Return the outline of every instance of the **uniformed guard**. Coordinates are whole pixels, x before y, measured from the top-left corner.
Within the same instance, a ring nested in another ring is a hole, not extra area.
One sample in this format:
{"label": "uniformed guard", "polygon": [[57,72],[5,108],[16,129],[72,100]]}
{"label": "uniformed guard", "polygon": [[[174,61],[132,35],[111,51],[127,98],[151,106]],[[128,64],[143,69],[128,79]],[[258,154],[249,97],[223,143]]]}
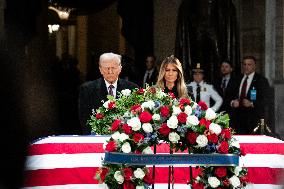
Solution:
{"label": "uniformed guard", "polygon": [[208,84],[203,80],[204,76],[204,71],[201,67],[200,63],[197,63],[196,68],[192,70],[193,72],[193,80],[189,85],[188,83],[187,87],[192,94],[192,98],[197,104],[199,101],[203,101],[208,105],[206,106],[210,107],[210,99],[213,99],[214,103],[211,107],[214,111],[218,111],[221,106],[223,101],[222,98],[214,88],[213,85]]}

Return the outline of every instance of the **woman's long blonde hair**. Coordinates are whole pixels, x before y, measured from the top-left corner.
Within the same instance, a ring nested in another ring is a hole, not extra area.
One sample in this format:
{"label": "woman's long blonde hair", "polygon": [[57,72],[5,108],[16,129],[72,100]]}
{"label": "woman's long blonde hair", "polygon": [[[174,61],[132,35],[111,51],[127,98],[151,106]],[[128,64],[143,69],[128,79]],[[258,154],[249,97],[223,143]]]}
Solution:
{"label": "woman's long blonde hair", "polygon": [[183,71],[182,66],[179,60],[173,55],[166,57],[163,61],[160,67],[160,69],[157,81],[156,86],[157,87],[164,89],[165,87],[165,80],[164,78],[166,70],[167,65],[170,64],[174,65],[178,70],[178,74],[177,81],[175,82],[177,86],[178,98],[184,97],[188,97],[188,94],[186,86],[184,79]]}

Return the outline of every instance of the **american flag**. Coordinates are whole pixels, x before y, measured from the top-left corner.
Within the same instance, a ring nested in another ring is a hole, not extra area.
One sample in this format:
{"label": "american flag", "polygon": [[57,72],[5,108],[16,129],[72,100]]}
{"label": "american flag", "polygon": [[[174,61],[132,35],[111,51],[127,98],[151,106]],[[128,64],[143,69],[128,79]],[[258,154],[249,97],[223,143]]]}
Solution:
{"label": "american flag", "polygon": [[[98,168],[101,164],[104,154],[103,143],[110,137],[100,136],[52,136],[40,139],[30,145],[26,164],[24,189],[99,189],[101,186],[94,177]],[[247,154],[240,159],[240,166],[248,167],[248,177],[251,183],[246,187],[250,189],[280,189],[283,187],[284,169],[284,141],[272,137],[261,135],[239,135],[234,136],[245,150]],[[188,166],[180,166],[176,165],[174,169],[174,188],[178,189],[191,188],[186,184],[189,180],[189,170]],[[155,189],[168,189],[168,166],[156,166]],[[157,153],[165,151],[166,144],[157,147]]]}

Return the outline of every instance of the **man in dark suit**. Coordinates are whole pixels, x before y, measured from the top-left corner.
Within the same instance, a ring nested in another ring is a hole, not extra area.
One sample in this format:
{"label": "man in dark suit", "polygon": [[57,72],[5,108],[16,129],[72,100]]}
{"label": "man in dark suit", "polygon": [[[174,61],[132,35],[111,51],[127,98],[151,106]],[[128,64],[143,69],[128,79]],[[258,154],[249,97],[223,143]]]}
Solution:
{"label": "man in dark suit", "polygon": [[227,61],[223,61],[220,66],[221,77],[217,78],[218,79],[214,82],[214,86],[218,93],[219,93],[223,100],[223,102],[219,110],[219,112],[222,112],[223,111],[229,114],[230,118],[230,124],[234,129],[233,120],[233,116],[234,118],[233,111],[233,110],[230,103],[235,97],[236,92],[237,94],[238,89],[238,85],[236,77],[235,78],[232,74],[233,69],[231,64],[230,62],[226,60]]}
{"label": "man in dark suit", "polygon": [[236,130],[237,134],[252,134],[253,130],[257,125],[257,124],[261,118],[266,118],[270,97],[269,93],[270,87],[267,79],[261,75],[255,72],[256,68],[256,59],[252,56],[247,56],[243,58],[242,66],[243,72],[243,76],[239,80],[238,84],[239,88],[238,93],[236,93],[236,99],[232,100],[231,105],[236,111]]}
{"label": "man in dark suit", "polygon": [[156,57],[153,55],[148,55],[146,58],[145,62],[146,66],[146,70],[143,77],[143,87],[147,86],[145,85],[147,84],[151,86],[155,84],[156,84],[158,72],[155,63],[156,65]]}
{"label": "man in dark suit", "polygon": [[120,75],[122,69],[121,62],[121,56],[117,54],[111,53],[105,53],[100,56],[99,61],[99,68],[102,78],[96,79],[98,80],[90,81],[85,83],[80,86],[79,101],[79,116],[81,127],[82,125],[83,134],[91,134],[91,129],[89,125],[87,125],[87,120],[91,118],[92,110],[95,110],[104,104],[102,102],[107,100],[107,95],[111,95],[117,98],[117,92],[126,89],[130,89],[138,88],[138,85],[129,81],[119,78],[119,73]]}

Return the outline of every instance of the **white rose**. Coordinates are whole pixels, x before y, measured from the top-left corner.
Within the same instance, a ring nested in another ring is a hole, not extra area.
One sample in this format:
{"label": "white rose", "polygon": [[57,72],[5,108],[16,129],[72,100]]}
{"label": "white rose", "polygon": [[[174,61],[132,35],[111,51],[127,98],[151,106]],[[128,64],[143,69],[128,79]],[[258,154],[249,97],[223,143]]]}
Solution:
{"label": "white rose", "polygon": [[131,151],[131,147],[129,143],[127,142],[123,144],[121,148],[121,149],[123,152],[124,153],[130,153]]}
{"label": "white rose", "polygon": [[154,114],[152,117],[153,120],[156,121],[160,121],[161,118],[159,114]]}
{"label": "white rose", "polygon": [[103,106],[107,109],[108,109],[108,105],[110,101],[109,99],[108,101],[104,102]]}
{"label": "white rose", "polygon": [[196,139],[196,141],[199,147],[204,147],[208,144],[208,140],[206,136],[204,135],[199,135]]}
{"label": "white rose", "polygon": [[111,137],[116,141],[119,140],[120,135],[119,131],[115,131],[117,132],[113,133]]}
{"label": "white rose", "polygon": [[180,140],[180,136],[175,132],[171,132],[170,134],[169,132],[169,139],[172,143],[176,143]]}
{"label": "white rose", "polygon": [[205,117],[207,120],[211,120],[216,118],[216,114],[214,110],[210,108],[209,108],[206,110]]}
{"label": "white rose", "polygon": [[114,175],[115,180],[120,184],[122,184],[124,182],[124,178],[121,173],[120,171],[116,171]]}
{"label": "white rose", "polygon": [[237,148],[240,148],[240,145],[238,141],[234,140],[235,141],[232,141],[231,145]]}
{"label": "white rose", "polygon": [[222,130],[220,126],[220,125],[213,123],[212,122],[209,126],[209,130],[217,135],[219,135],[220,134]]}
{"label": "white rose", "polygon": [[209,185],[213,188],[216,188],[220,185],[220,181],[215,177],[209,177],[208,180]]}
{"label": "white rose", "polygon": [[141,108],[144,110],[146,108],[150,109],[150,110],[154,109],[155,105],[155,103],[154,102],[150,100],[151,101],[144,102],[141,104]]}
{"label": "white rose", "polygon": [[106,185],[108,184],[103,183],[101,184],[99,184],[99,188],[102,189],[108,189],[110,188]]}
{"label": "white rose", "polygon": [[234,170],[234,174],[237,176],[239,176],[239,174],[242,169],[240,166],[236,166]]}
{"label": "white rose", "polygon": [[198,118],[194,115],[189,115],[187,118],[186,124],[187,122],[187,124],[195,126],[199,124],[199,122]]}
{"label": "white rose", "polygon": [[154,154],[153,149],[152,151],[151,147],[147,146],[149,147],[146,147],[142,152],[142,154]]}
{"label": "white rose", "polygon": [[127,124],[131,127],[132,127],[133,132],[134,131],[138,131],[141,127],[141,123],[139,118],[138,117],[135,117],[131,118],[131,119],[127,121]]}
{"label": "white rose", "polygon": [[134,178],[143,179],[145,175],[144,171],[140,168],[138,168],[134,171],[134,175],[136,177]]}
{"label": "white rose", "polygon": [[178,120],[176,116],[174,115],[172,115],[167,121],[167,123],[168,127],[173,129],[177,128],[178,124]]}
{"label": "white rose", "polygon": [[173,108],[173,112],[172,115],[177,115],[182,112],[180,108],[176,106],[171,107]]}
{"label": "white rose", "polygon": [[129,139],[129,136],[127,134],[123,133],[121,133],[118,140],[122,142],[127,139]]}
{"label": "white rose", "polygon": [[145,187],[143,186],[136,186],[136,189],[145,189]]}
{"label": "white rose", "polygon": [[236,188],[241,184],[239,178],[236,176],[231,176],[233,177],[229,178],[229,180],[233,187]]}
{"label": "white rose", "polygon": [[153,132],[153,129],[151,124],[149,123],[144,123],[142,126],[143,129],[145,133],[149,133]]}
{"label": "white rose", "polygon": [[184,111],[188,116],[192,114],[192,110],[191,106],[187,106],[189,105],[185,106],[185,110]]}
{"label": "white rose", "polygon": [[127,89],[125,89],[120,92],[125,96],[129,96],[131,94],[131,90]]}

